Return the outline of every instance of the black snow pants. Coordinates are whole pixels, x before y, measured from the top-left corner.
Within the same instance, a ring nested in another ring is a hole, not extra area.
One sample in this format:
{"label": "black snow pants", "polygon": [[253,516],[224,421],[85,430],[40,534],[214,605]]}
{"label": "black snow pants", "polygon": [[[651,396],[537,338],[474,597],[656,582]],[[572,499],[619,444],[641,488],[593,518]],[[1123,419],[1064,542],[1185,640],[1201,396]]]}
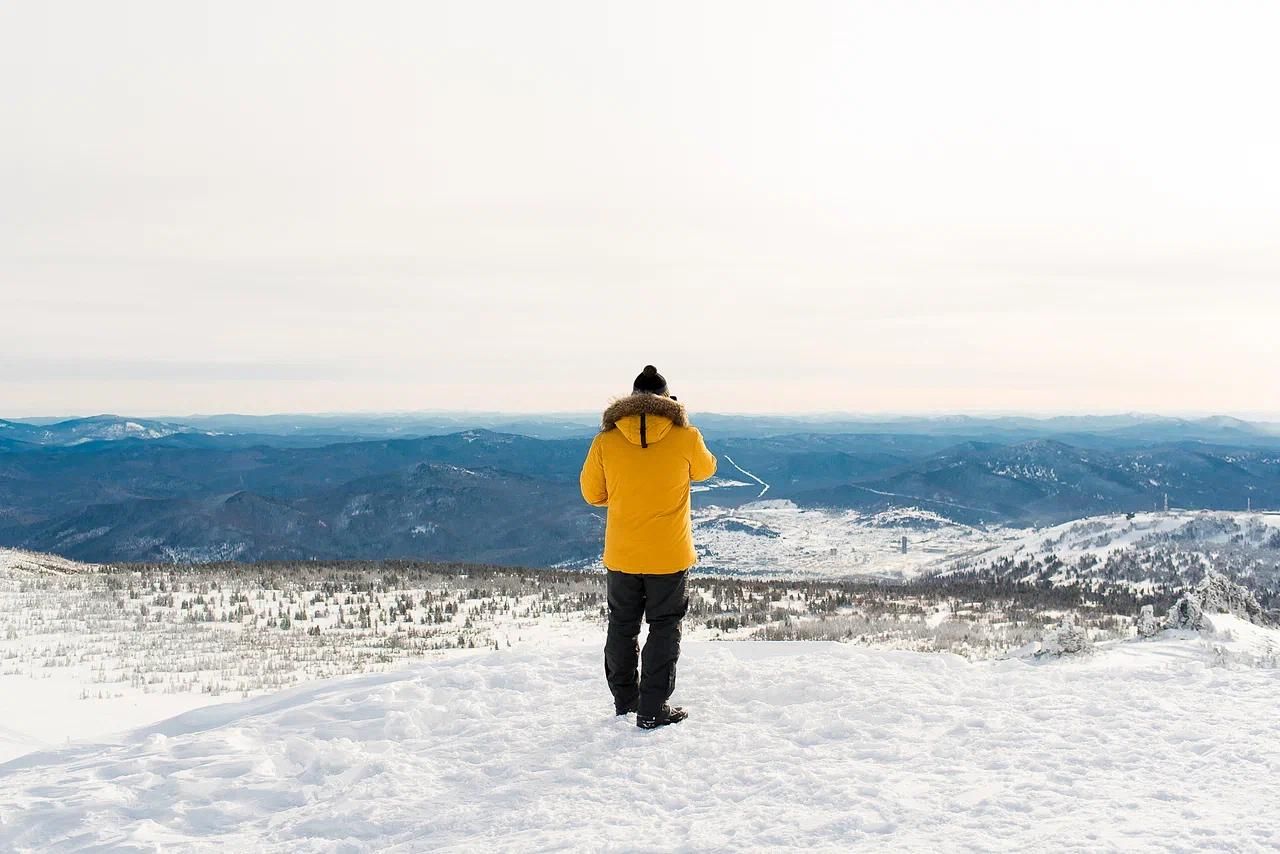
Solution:
{"label": "black snow pants", "polygon": [[[681,636],[681,622],[688,609],[687,570],[670,574],[633,574],[609,570],[607,576],[608,628],[605,650],[605,674],[618,710],[627,709],[638,701],[638,714],[655,716],[674,691]],[[641,656],[638,644],[642,616],[648,621],[649,633]],[[637,663],[641,663],[641,672],[637,680]]]}

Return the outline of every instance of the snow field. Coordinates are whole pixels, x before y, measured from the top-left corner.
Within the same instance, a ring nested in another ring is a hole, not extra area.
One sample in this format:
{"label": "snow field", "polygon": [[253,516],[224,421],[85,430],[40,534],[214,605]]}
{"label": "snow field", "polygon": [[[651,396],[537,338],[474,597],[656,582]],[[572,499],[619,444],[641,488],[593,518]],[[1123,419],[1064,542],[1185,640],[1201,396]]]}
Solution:
{"label": "snow field", "polygon": [[[912,578],[953,560],[983,554],[1021,535],[1021,530],[1001,528],[984,530],[956,523],[928,511],[913,509],[899,509],[870,514],[856,511],[800,508],[787,500],[765,500],[730,509],[713,506],[695,509],[693,519],[701,569],[708,572],[721,571],[777,577],[841,578],[863,576]],[[904,535],[909,543],[906,553],[900,549]]]}
{"label": "snow field", "polygon": [[0,851],[309,851],[778,850],[952,851],[1273,850],[1280,845],[1280,719],[1274,714],[1280,691],[1274,670],[1208,666],[1204,640],[1172,633],[1156,641],[1119,644],[1082,660],[968,662],[956,656],[873,650],[835,643],[694,642],[686,644],[676,696],[693,714],[682,724],[649,733],[612,714],[597,642],[566,641],[416,664],[401,671],[334,679],[250,700],[207,707],[99,744],[33,754],[0,765]]}
{"label": "snow field", "polygon": [[[0,549],[0,763],[34,750],[101,737],[232,698],[243,699],[314,680],[396,669],[412,661],[464,653],[470,650],[538,646],[549,640],[598,638],[603,628],[603,579],[599,576],[526,570],[468,573],[428,567],[371,572],[307,564],[275,572],[262,567],[111,570],[94,570],[63,562],[73,571],[48,568],[37,555],[20,556],[22,564],[2,568],[7,553]],[[943,595],[927,595],[723,579],[694,575],[691,611],[685,625],[686,639],[848,640],[865,645],[926,651],[942,649],[972,657],[989,657],[1034,639],[1042,629],[1015,605],[973,612]],[[1093,623],[1096,637],[1114,633],[1104,615]]]}
{"label": "snow field", "polygon": [[[1104,558],[1119,550],[1153,544],[1167,543],[1170,536],[1190,526],[1211,524],[1234,525],[1243,530],[1252,528],[1255,532],[1269,534],[1280,529],[1280,513],[1227,511],[1172,510],[1168,512],[1146,512],[1134,514],[1133,520],[1120,513],[1079,519],[1027,533],[986,554],[986,558],[1018,557],[1029,553],[1054,554],[1065,560],[1088,555]],[[1201,547],[1225,544],[1230,537],[1225,533],[1214,535],[1197,535],[1191,541]]]}
{"label": "snow field", "polygon": [[470,649],[535,643],[549,633],[556,637],[597,631],[600,603],[590,594],[597,585],[590,581],[533,576],[542,584],[518,584],[511,576],[486,582],[461,575],[418,573],[419,586],[391,586],[367,577],[352,591],[350,575],[340,570],[312,572],[311,579],[325,593],[279,578],[282,587],[261,586],[264,579],[252,568],[236,573],[197,569],[110,573],[48,556],[0,550],[0,763],[30,751],[103,736],[234,697],[244,698],[311,680],[393,669],[410,660],[463,653]]}
{"label": "snow field", "polygon": [[9,548],[0,548],[0,578],[4,578],[13,573],[73,573],[88,572],[95,569],[96,565],[76,562],[54,555]]}

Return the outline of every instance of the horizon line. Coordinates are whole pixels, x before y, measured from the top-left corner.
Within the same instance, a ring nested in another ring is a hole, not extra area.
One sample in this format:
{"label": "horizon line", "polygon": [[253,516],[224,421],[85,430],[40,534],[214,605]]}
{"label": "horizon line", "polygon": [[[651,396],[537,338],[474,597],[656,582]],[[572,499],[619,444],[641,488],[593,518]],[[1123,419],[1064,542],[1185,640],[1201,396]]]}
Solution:
{"label": "horizon line", "polygon": [[[1022,418],[1036,420],[1050,420],[1060,418],[1111,418],[1115,417],[1193,419],[1228,418],[1248,422],[1265,422],[1271,419],[1280,420],[1280,412],[1229,412],[1206,410],[1053,410],[954,409],[950,410],[885,410],[881,411],[817,410],[798,411],[694,410],[700,416],[803,419],[807,418],[864,420],[937,419],[955,417],[982,419]],[[79,414],[0,416],[0,420],[16,422],[31,421],[79,420],[98,417],[132,418],[162,421],[237,417],[242,418],[350,418],[357,417],[390,418],[442,416],[598,417],[598,409],[566,410],[480,409],[417,409],[413,410],[367,410],[248,412],[231,411],[177,414],[122,414],[102,411]]]}

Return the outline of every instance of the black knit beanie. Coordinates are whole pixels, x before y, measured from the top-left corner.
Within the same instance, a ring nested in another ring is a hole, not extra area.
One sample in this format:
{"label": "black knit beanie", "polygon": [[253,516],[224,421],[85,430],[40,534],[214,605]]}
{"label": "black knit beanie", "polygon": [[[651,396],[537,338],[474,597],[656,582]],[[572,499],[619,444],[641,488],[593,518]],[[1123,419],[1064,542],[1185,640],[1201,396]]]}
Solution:
{"label": "black knit beanie", "polygon": [[633,393],[646,392],[664,396],[668,396],[668,388],[665,380],[653,365],[646,365],[641,373],[636,378],[633,384]]}

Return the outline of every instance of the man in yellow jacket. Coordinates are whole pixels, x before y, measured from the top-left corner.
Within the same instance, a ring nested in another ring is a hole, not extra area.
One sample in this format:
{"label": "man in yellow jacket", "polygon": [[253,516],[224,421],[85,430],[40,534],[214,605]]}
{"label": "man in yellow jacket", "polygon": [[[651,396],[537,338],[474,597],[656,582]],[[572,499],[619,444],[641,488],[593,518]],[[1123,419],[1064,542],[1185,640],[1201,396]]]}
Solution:
{"label": "man in yellow jacket", "polygon": [[[603,564],[607,569],[608,632],[605,648],[605,672],[618,715],[637,712],[637,725],[648,730],[685,719],[686,711],[666,704],[674,689],[683,618],[688,608],[687,574],[696,561],[690,511],[690,483],[712,477],[718,460],[709,452],[699,431],[689,424],[685,408],[670,394],[665,380],[651,364],[634,381],[632,394],[613,402],[603,413],[601,431],[595,436],[579,477],[582,495],[589,504],[607,508]],[[641,656],[638,641],[642,616],[648,621],[649,633]]]}

